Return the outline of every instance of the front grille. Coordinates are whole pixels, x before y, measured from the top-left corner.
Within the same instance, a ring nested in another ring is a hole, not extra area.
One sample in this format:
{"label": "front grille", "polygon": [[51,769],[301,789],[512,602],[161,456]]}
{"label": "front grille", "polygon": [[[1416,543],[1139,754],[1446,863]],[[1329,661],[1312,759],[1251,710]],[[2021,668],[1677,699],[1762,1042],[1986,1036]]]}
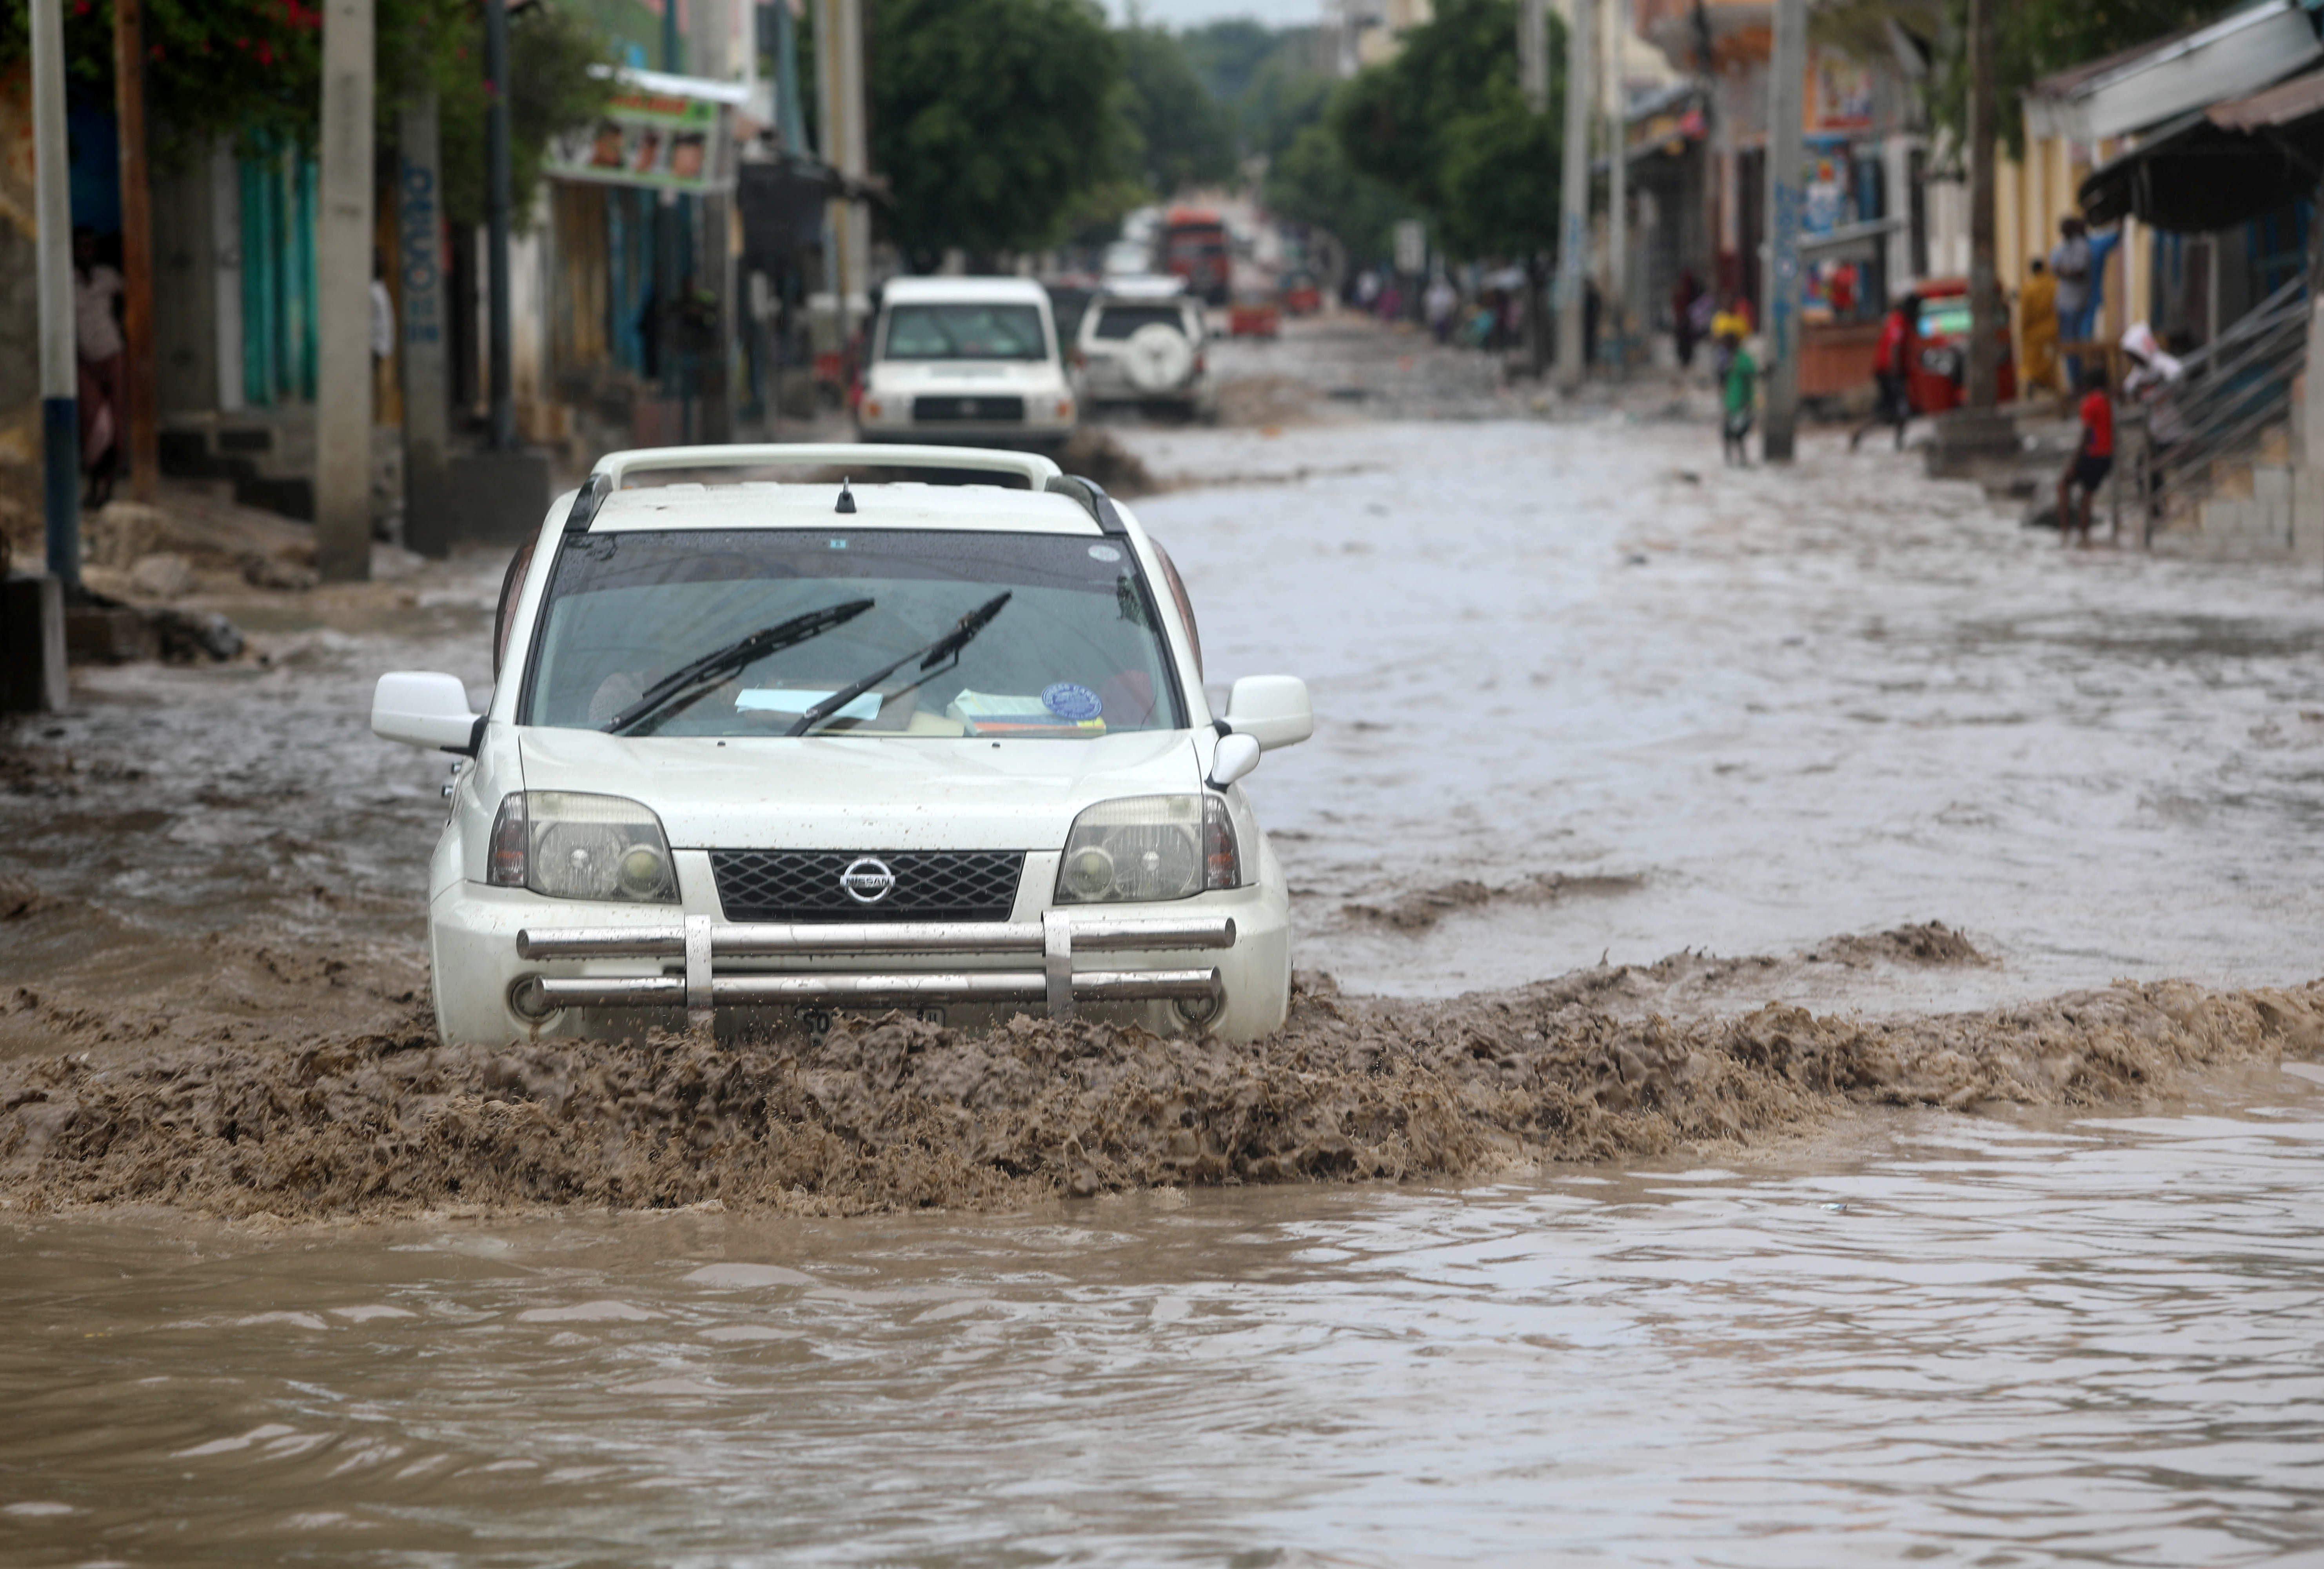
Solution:
{"label": "front grille", "polygon": [[913,418],[921,422],[964,421],[1022,421],[1025,417],[1025,399],[1013,395],[984,396],[919,396],[913,401]]}
{"label": "front grille", "polygon": [[[1019,851],[903,852],[712,850],[709,857],[725,918],[739,922],[1003,921],[1012,913],[1025,856]],[[894,875],[893,888],[874,902],[862,902],[843,888],[842,878],[851,866],[866,860],[880,862]]]}

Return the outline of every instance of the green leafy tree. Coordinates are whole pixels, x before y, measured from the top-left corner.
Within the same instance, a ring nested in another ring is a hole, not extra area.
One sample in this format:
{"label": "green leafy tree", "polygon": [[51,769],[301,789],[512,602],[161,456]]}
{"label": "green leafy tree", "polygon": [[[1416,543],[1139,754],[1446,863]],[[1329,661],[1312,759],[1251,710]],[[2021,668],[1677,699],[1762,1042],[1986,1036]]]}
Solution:
{"label": "green leafy tree", "polygon": [[[611,55],[605,35],[573,13],[535,5],[511,15],[511,167],[512,203],[521,225],[532,213],[548,143],[556,134],[595,119],[611,95],[612,84],[589,73]],[[427,0],[434,16],[429,28],[410,30],[403,49],[411,69],[391,78],[383,70],[383,87],[428,78],[438,87],[444,204],[447,220],[457,226],[482,224],[488,217],[485,155],[490,96],[483,77],[483,30],[463,0]],[[400,106],[403,91],[381,93]]]}
{"label": "green leafy tree", "polygon": [[[321,9],[305,0],[144,0],[149,138],[157,165],[175,168],[226,137],[248,153],[314,143],[319,117]],[[468,0],[378,0],[375,13],[379,126],[383,145],[392,145],[397,113],[414,85],[432,81],[439,96],[447,216],[457,224],[483,222],[484,127],[487,106],[481,12]],[[553,134],[590,119],[604,105],[611,88],[588,71],[609,55],[603,35],[572,14],[537,5],[520,10],[511,22],[512,183],[519,214],[530,211],[547,143]],[[109,104],[115,94],[114,22],[110,0],[69,0],[66,41],[68,73],[91,97]],[[0,12],[0,70],[11,69],[29,54],[28,11],[18,5]]]}
{"label": "green leafy tree", "polygon": [[[321,10],[300,0],[147,0],[143,9],[146,88],[152,152],[171,164],[223,135],[252,144],[277,142],[312,143],[318,105]],[[111,0],[65,0],[65,68],[74,88],[108,105],[115,97],[115,23]],[[30,56],[29,7],[20,4],[0,10],[0,70],[13,71]]]}
{"label": "green leafy tree", "polygon": [[1254,70],[1234,104],[1240,144],[1245,154],[1273,158],[1284,153],[1305,129],[1321,121],[1338,82],[1314,69],[1315,32],[1310,28],[1284,30],[1276,49]]}
{"label": "green leafy tree", "polygon": [[1188,63],[1207,92],[1222,106],[1240,104],[1258,73],[1279,46],[1283,33],[1248,17],[1214,22],[1183,32],[1176,39]]}
{"label": "green leafy tree", "polygon": [[1114,175],[1120,163],[1123,131],[1116,97],[1123,69],[1121,48],[1092,0],[878,0],[870,78],[872,166],[888,180],[893,201],[883,220],[893,240],[924,266],[954,245],[977,254],[1037,248],[1058,237],[1078,197]]}
{"label": "green leafy tree", "polygon": [[1563,27],[1554,14],[1549,19],[1551,73],[1548,111],[1536,115],[1526,104],[1517,83],[1515,0],[1443,0],[1433,21],[1406,33],[1395,59],[1360,72],[1334,97],[1326,117],[1351,167],[1425,211],[1442,240],[1456,253],[1474,256],[1529,254],[1555,244],[1561,185]]}
{"label": "green leafy tree", "polygon": [[[1997,133],[2013,155],[2023,155],[2022,96],[2043,78],[2218,19],[2245,0],[2018,0],[1996,8]],[[1814,16],[1811,36],[1873,60],[1888,52],[1888,23],[1892,21],[1931,51],[1934,66],[1926,88],[1932,119],[1953,134],[1956,146],[1964,141],[1968,124],[1967,0],[1850,0]]]}
{"label": "green leafy tree", "polygon": [[1232,119],[1196,74],[1177,38],[1159,28],[1131,26],[1116,32],[1125,68],[1121,110],[1129,121],[1135,166],[1151,190],[1165,198],[1188,187],[1226,181],[1237,169]]}
{"label": "green leafy tree", "polygon": [[1392,252],[1392,228],[1396,222],[1419,216],[1418,209],[1378,181],[1357,171],[1349,162],[1338,138],[1323,124],[1309,124],[1269,165],[1263,190],[1267,207],[1281,217],[1328,231],[1359,261],[1385,257]]}

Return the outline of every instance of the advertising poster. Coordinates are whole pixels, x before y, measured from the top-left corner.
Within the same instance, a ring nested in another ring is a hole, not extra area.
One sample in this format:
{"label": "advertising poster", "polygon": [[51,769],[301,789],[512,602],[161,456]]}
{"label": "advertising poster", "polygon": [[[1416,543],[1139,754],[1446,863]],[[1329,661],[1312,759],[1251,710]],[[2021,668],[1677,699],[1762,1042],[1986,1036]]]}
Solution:
{"label": "advertising poster", "polygon": [[630,88],[613,98],[594,125],[566,134],[551,142],[544,162],[545,172],[564,180],[645,187],[701,195],[723,189],[726,182],[725,121],[719,104],[700,98]]}

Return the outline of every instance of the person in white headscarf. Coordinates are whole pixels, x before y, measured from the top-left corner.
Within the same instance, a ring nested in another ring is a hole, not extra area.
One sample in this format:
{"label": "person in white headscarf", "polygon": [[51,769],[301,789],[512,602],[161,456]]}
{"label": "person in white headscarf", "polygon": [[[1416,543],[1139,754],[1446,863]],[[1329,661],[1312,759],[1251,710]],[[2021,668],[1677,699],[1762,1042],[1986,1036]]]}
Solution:
{"label": "person in white headscarf", "polygon": [[2161,474],[2172,449],[2185,438],[2186,431],[2175,393],[2185,374],[2184,364],[2161,347],[2148,324],[2141,320],[2126,329],[2120,345],[2133,364],[2122,388],[2126,398],[2144,410],[2146,438],[2149,493],[2159,487]]}

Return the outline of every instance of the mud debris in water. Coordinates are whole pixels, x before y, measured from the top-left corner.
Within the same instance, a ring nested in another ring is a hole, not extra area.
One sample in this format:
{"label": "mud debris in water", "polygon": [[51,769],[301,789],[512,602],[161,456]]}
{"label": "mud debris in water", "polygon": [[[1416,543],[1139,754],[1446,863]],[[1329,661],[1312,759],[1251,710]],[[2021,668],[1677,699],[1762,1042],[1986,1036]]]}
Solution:
{"label": "mud debris in water", "polygon": [[1861,968],[1881,961],[1926,967],[1991,966],[1997,962],[1976,948],[1964,933],[1935,920],[1900,927],[1870,936],[1844,936],[1827,940],[1803,955],[1810,963],[1834,963]]}
{"label": "mud debris in water", "polygon": [[21,1210],[134,1202],[300,1220],[470,1206],[744,1207],[834,1214],[934,1205],[981,1208],[1145,1186],[1453,1177],[1510,1163],[1654,1154],[1685,1143],[1746,1143],[1856,1104],[2093,1103],[2170,1094],[2190,1069],[2324,1051],[2324,986],[2219,992],[2182,983],[2130,984],[1990,1011],[1881,1022],[1825,1016],[1775,1003],[1725,1020],[1622,1019],[1596,1004],[1628,972],[1616,968],[1441,1002],[1348,999],[1324,976],[1302,974],[1287,1027],[1253,1046],[1158,1038],[1131,1028],[1022,1019],[981,1036],[899,1017],[843,1021],[824,1038],[731,1047],[659,1033],[641,1042],[551,1042],[487,1049],[439,1044],[417,1010],[393,1028],[273,1042],[167,1037],[0,1064],[0,1204]]}
{"label": "mud debris in water", "polygon": [[1379,923],[1404,932],[1427,931],[1452,912],[1497,902],[1545,904],[1573,897],[1611,896],[1634,891],[1643,886],[1643,879],[1634,876],[1598,874],[1572,876],[1561,872],[1547,872],[1508,886],[1496,887],[1475,880],[1462,880],[1433,888],[1411,892],[1386,905],[1351,901],[1342,906],[1342,914],[1351,918]]}

